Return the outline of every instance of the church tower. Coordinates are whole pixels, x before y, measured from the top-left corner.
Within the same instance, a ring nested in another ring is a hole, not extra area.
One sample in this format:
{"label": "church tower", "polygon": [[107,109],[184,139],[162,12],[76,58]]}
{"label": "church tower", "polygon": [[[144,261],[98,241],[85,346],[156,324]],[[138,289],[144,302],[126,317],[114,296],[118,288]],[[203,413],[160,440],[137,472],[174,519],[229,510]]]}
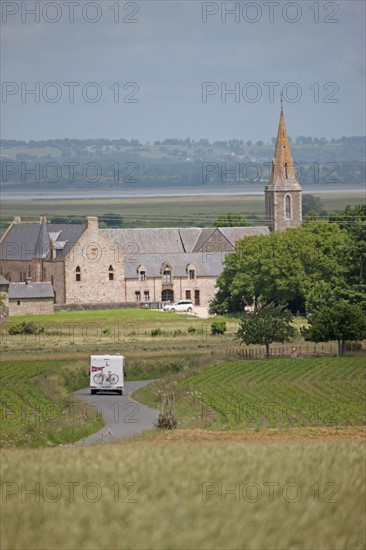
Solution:
{"label": "church tower", "polygon": [[272,161],[272,168],[269,182],[265,189],[265,201],[266,223],[271,231],[283,231],[289,228],[296,228],[300,226],[302,222],[302,190],[295,176],[293,162],[290,149],[284,117],[282,99],[281,97],[281,111],[274,157]]}

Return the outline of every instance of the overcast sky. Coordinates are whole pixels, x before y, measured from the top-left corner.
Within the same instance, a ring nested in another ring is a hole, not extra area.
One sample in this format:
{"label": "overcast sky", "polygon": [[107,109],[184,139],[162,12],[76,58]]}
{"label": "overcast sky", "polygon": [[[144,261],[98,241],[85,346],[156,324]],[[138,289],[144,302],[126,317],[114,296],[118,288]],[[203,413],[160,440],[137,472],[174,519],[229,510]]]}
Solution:
{"label": "overcast sky", "polygon": [[[365,134],[365,1],[355,1],[242,2],[156,1],[121,2],[105,0],[97,2],[77,1],[6,2],[2,0],[2,60],[1,135],[3,139],[98,138],[125,138],[151,142],[171,137],[215,140],[238,139],[267,141],[276,134],[280,107],[280,90],[284,88],[284,106],[289,136],[308,135],[329,138]],[[39,96],[25,94],[27,90],[38,88]],[[39,11],[36,16],[26,12],[24,8]],[[236,14],[224,13],[236,7]],[[237,92],[224,95],[229,89]]]}

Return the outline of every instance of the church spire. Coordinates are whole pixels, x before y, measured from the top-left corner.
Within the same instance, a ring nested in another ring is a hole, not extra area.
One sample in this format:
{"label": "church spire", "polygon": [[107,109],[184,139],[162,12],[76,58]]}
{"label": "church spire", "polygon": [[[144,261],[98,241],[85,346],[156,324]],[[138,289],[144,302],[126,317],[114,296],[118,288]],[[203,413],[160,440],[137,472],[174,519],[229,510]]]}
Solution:
{"label": "church spire", "polygon": [[281,92],[281,107],[279,124],[274,155],[272,162],[272,169],[268,184],[265,189],[267,223],[271,230],[283,230],[292,227],[298,227],[301,223],[301,188],[296,178],[285,121],[283,109],[283,96]]}
{"label": "church spire", "polygon": [[294,168],[286,127],[283,109],[283,99],[281,93],[281,107],[280,118],[276,142],[274,157],[272,163],[272,170],[269,185],[278,188],[289,188],[299,189],[299,185],[295,177]]}

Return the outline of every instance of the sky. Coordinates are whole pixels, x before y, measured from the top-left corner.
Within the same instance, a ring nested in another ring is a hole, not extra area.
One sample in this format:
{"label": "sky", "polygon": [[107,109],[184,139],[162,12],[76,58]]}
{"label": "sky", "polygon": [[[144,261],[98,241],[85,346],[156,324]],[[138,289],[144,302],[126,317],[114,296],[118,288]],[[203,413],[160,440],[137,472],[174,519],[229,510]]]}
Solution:
{"label": "sky", "polygon": [[93,1],[1,1],[1,139],[40,140],[63,138],[137,139],[144,143],[169,138],[222,140],[235,139],[269,141],[277,132],[281,89],[289,136],[335,137],[365,135],[365,1],[352,0],[329,2],[325,0],[217,2],[154,0],[127,2],[113,0]]}

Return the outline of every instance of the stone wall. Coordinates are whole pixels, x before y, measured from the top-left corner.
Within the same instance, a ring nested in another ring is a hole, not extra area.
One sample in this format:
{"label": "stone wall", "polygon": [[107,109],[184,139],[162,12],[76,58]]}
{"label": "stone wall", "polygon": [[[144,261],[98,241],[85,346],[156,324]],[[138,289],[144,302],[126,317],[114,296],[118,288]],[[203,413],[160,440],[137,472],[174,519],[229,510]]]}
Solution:
{"label": "stone wall", "polygon": [[[266,211],[267,223],[271,230],[272,231],[283,231],[287,229],[300,227],[302,223],[302,191],[293,190],[287,191],[274,191],[270,190],[265,192],[266,200]],[[285,209],[285,198],[287,194],[291,197],[291,208],[292,206],[291,218],[287,219]],[[270,216],[269,201],[272,200],[272,217]]]}
{"label": "stone wall", "polygon": [[[108,239],[102,235],[98,228],[98,218],[88,217],[86,221],[86,229],[79,240],[67,256],[65,260],[65,304],[71,304],[80,303],[84,304],[91,303],[116,303],[125,301],[124,260],[117,247]],[[109,276],[113,273],[113,279]]]}
{"label": "stone wall", "polygon": [[54,313],[54,304],[52,298],[45,298],[41,299],[9,299],[9,316],[39,315],[44,314],[50,314]]}

